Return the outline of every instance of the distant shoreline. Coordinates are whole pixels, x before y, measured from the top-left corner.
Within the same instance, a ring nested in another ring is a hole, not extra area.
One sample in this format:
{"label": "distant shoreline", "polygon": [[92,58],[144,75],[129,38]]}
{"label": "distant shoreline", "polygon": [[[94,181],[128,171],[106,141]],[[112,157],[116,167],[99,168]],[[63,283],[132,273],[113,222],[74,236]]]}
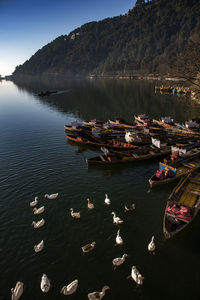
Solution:
{"label": "distant shoreline", "polygon": [[147,80],[160,81],[164,81],[181,82],[186,82],[186,80],[181,78],[174,77],[171,75],[164,75],[166,76],[160,75],[88,75],[87,78],[91,79],[110,78],[114,79],[118,79],[141,80]]}
{"label": "distant shoreline", "polygon": [[182,83],[183,82],[187,82],[185,79],[176,77],[172,75],[161,75],[155,74],[157,75],[151,74],[145,74],[147,75],[141,74],[92,74],[78,75],[72,74],[71,76],[68,74],[48,73],[44,74],[32,75],[13,75],[7,76],[1,79],[9,80],[13,80],[23,78],[30,78],[28,79],[35,78],[63,78],[68,79],[66,78],[73,79],[87,79],[91,80],[104,79],[117,79],[121,80],[125,79],[132,80],[146,80],[153,81],[174,82],[178,82]]}

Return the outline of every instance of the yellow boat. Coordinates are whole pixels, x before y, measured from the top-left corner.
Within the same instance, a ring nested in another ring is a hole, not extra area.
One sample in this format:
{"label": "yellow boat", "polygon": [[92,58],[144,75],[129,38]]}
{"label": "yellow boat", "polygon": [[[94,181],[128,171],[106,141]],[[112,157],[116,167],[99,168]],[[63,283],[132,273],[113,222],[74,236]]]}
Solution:
{"label": "yellow boat", "polygon": [[200,168],[190,173],[180,181],[180,183],[176,186],[171,194],[168,199],[165,211],[163,223],[163,232],[166,238],[170,238],[176,234],[184,229],[195,217],[199,211],[200,207]]}

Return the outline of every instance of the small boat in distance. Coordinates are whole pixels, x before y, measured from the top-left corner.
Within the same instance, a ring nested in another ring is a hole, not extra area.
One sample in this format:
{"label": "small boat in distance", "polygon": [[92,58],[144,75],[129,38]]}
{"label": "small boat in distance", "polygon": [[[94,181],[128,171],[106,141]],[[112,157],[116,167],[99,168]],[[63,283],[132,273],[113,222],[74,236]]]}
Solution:
{"label": "small boat in distance", "polygon": [[191,223],[194,219],[198,213],[200,208],[200,179],[199,168],[189,174],[181,180],[177,186],[174,189],[168,199],[164,215],[163,226],[163,233],[167,239],[173,237],[177,233],[181,231]]}
{"label": "small boat in distance", "polygon": [[37,95],[40,96],[49,96],[49,95],[57,93],[57,90],[50,90],[52,91],[48,90],[46,91],[42,91]]}

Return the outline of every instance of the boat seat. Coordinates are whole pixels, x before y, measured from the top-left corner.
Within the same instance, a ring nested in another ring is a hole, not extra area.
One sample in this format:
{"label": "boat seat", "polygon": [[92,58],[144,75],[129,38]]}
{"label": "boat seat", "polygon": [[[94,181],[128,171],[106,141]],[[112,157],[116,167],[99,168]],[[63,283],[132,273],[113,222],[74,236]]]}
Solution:
{"label": "boat seat", "polygon": [[184,220],[180,218],[179,218],[176,216],[172,214],[168,213],[165,214],[169,216],[170,216],[176,219],[186,223],[189,223],[191,221]]}
{"label": "boat seat", "polygon": [[183,204],[189,207],[192,207],[195,203],[198,196],[196,194],[192,194],[191,191],[184,191],[179,200],[179,203]]}
{"label": "boat seat", "polygon": [[194,183],[195,182],[192,183],[190,182],[187,187],[188,189],[193,190],[200,191],[200,184]]}
{"label": "boat seat", "polygon": [[192,164],[188,163],[182,163],[182,165],[188,168],[192,168],[196,165],[194,164],[190,163]]}
{"label": "boat seat", "polygon": [[178,168],[177,171],[177,175],[183,174],[187,172],[188,170],[188,168],[182,167],[180,168]]}
{"label": "boat seat", "polygon": [[200,183],[200,179],[196,178],[191,178],[190,181],[192,183]]}

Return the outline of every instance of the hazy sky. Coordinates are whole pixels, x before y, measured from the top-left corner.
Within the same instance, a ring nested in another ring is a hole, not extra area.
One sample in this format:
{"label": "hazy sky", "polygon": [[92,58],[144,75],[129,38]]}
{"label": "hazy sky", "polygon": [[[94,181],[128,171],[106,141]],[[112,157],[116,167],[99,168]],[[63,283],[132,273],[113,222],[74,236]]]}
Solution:
{"label": "hazy sky", "polygon": [[0,29],[0,75],[8,75],[12,73],[17,65],[22,64],[33,55],[36,51],[62,34],[68,34],[76,28],[88,22],[101,20],[108,17],[118,16],[125,13],[134,6],[136,0],[51,0],[0,0],[0,18],[1,22]]}

